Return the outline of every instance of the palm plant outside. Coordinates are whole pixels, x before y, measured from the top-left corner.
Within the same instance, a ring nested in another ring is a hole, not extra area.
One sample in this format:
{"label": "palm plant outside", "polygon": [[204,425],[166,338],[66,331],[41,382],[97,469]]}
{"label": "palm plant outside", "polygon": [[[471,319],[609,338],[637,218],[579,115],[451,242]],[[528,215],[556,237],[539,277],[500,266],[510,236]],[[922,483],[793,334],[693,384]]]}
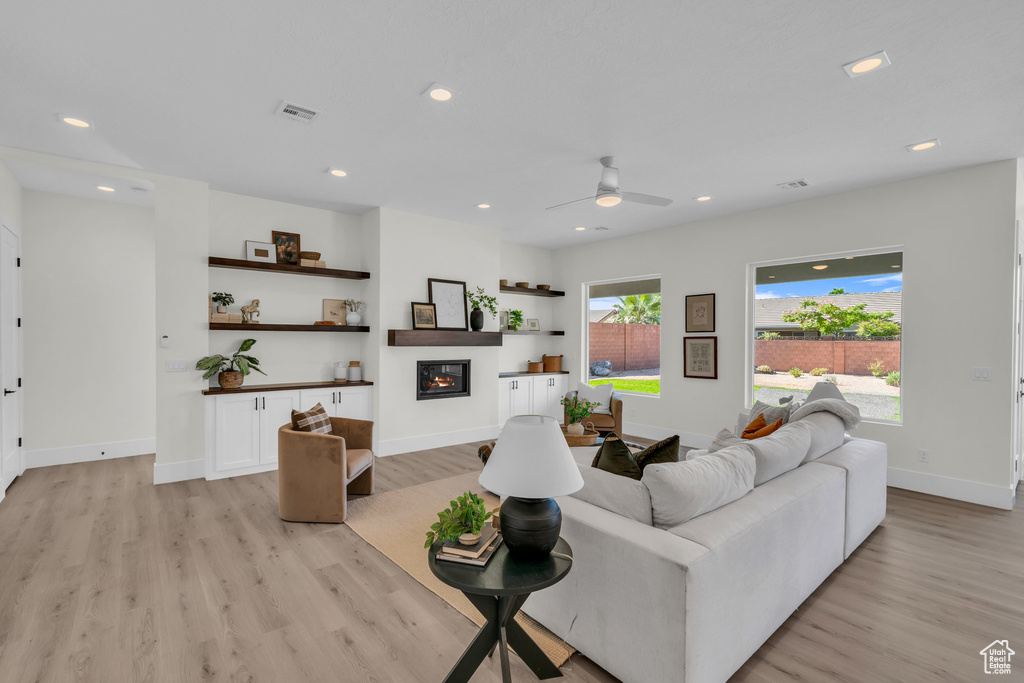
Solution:
{"label": "palm plant outside", "polygon": [[638,324],[647,324],[660,325],[661,309],[661,296],[659,292],[654,294],[630,295],[623,297],[618,297],[618,303],[614,304],[615,315],[613,321],[617,323]]}

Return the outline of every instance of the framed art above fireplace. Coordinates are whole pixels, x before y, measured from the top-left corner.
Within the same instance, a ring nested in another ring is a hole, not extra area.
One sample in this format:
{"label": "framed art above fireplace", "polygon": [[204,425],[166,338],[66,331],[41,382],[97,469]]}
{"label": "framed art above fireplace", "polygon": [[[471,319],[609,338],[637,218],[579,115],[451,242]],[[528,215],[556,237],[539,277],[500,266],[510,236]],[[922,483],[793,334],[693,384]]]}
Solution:
{"label": "framed art above fireplace", "polygon": [[466,283],[462,281],[456,281],[432,278],[428,278],[428,286],[429,302],[435,304],[436,314],[436,330],[460,330],[465,331],[469,329],[468,320],[468,307],[466,297]]}

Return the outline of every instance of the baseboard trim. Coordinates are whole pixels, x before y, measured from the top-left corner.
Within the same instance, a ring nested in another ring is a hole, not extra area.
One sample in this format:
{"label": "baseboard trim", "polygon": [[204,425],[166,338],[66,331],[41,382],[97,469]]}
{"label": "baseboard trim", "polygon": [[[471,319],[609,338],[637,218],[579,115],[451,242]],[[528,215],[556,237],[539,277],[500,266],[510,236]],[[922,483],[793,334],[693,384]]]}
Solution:
{"label": "baseboard trim", "polygon": [[480,428],[389,440],[379,442],[377,456],[387,456],[410,452],[444,447],[497,438],[500,428],[496,425]]}
{"label": "baseboard trim", "polygon": [[695,448],[705,448],[712,443],[713,437],[706,435],[675,430],[651,425],[647,425],[631,422],[623,421],[623,430],[626,435],[635,436],[655,440],[661,440],[679,434],[681,445]]}
{"label": "baseboard trim", "polygon": [[168,463],[155,463],[153,475],[154,485],[204,478],[205,472],[205,459],[200,459]]}
{"label": "baseboard trim", "polygon": [[931,474],[889,467],[887,473],[887,482],[889,486],[1005,510],[1013,509],[1015,502],[1015,486],[1001,486],[958,479]]}
{"label": "baseboard trim", "polygon": [[22,456],[22,470],[43,467],[88,462],[156,453],[156,438],[125,441],[23,451]]}

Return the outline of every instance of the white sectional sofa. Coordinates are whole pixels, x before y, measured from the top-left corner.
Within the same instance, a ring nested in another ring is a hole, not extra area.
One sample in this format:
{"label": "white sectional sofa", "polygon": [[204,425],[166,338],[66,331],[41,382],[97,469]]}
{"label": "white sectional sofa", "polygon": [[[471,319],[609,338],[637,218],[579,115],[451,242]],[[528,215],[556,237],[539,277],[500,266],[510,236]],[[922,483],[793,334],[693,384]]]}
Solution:
{"label": "white sectional sofa", "polygon": [[[578,494],[557,499],[563,514],[561,535],[573,546],[575,565],[567,579],[530,597],[523,610],[625,683],[712,683],[726,681],[881,522],[886,514],[886,444],[846,436],[838,417],[817,418],[806,456],[819,456],[757,486],[741,498],[667,530],[653,526],[651,495],[644,483],[590,467],[595,449],[573,449],[586,484]],[[788,430],[799,429],[791,424],[763,439],[784,439]]]}

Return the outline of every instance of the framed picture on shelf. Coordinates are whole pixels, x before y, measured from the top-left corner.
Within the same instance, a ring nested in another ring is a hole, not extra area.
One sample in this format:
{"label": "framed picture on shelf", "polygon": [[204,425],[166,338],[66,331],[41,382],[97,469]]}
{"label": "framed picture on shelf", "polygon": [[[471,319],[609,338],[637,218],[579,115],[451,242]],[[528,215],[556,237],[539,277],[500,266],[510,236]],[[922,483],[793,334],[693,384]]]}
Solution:
{"label": "framed picture on shelf", "polygon": [[717,337],[712,336],[704,337],[684,337],[684,377],[693,378],[717,379]]}
{"label": "framed picture on shelf", "polygon": [[540,323],[539,319],[527,319],[527,331],[540,331]]}
{"label": "framed picture on shelf", "polygon": [[344,300],[327,299],[323,299],[323,320],[333,322],[337,325],[346,325],[346,306]]}
{"label": "framed picture on shelf", "polygon": [[508,330],[508,323],[509,315],[507,310],[500,310],[499,313],[499,330]]}
{"label": "framed picture on shelf", "polygon": [[685,333],[715,332],[715,293],[698,295],[689,295],[685,297],[686,320]]}
{"label": "framed picture on shelf", "polygon": [[274,244],[262,242],[246,240],[245,245],[246,260],[251,262],[272,263],[276,263],[276,256]]}
{"label": "framed picture on shelf", "polygon": [[277,263],[293,264],[298,264],[299,258],[299,251],[301,250],[300,235],[296,233],[292,233],[277,231],[272,231],[272,237],[276,252],[276,259]]}
{"label": "framed picture on shelf", "polygon": [[466,297],[466,282],[428,278],[428,286],[429,302],[435,304],[436,329],[443,330],[468,330],[468,307]]}
{"label": "framed picture on shelf", "polygon": [[412,314],[412,327],[415,330],[430,329],[437,329],[436,318],[436,309],[434,303],[427,303],[411,302]]}

